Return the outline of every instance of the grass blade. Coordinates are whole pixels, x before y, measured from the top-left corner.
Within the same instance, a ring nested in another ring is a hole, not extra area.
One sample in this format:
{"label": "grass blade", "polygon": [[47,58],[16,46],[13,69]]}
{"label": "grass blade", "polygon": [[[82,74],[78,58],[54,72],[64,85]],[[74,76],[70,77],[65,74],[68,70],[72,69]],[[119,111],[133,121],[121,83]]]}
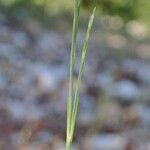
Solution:
{"label": "grass blade", "polygon": [[75,3],[74,8],[74,16],[73,23],[72,36],[72,40],[70,58],[70,70],[69,87],[69,91],[67,109],[67,123],[66,142],[66,150],[70,150],[71,145],[73,138],[74,131],[76,119],[77,114],[78,110],[79,99],[79,95],[81,83],[81,80],[83,72],[86,56],[88,47],[88,43],[91,30],[94,18],[95,11],[96,9],[94,8],[93,12],[89,20],[88,26],[83,45],[81,57],[79,69],[78,79],[77,77],[76,85],[74,87],[74,81],[73,83],[74,77],[73,73],[74,71],[75,59],[76,55],[77,43],[77,37],[79,20],[80,8],[81,4],[81,0],[74,0]]}
{"label": "grass blade", "polygon": [[95,7],[93,11],[93,12],[89,20],[89,21],[86,33],[85,38],[83,45],[80,64],[79,71],[79,73],[76,84],[75,93],[74,100],[72,116],[71,118],[72,118],[71,130],[72,134],[71,132],[72,136],[73,136],[75,126],[76,118],[78,110],[79,98],[79,93],[81,84],[81,80],[83,72],[85,61],[87,53],[89,38],[93,22],[96,9]]}
{"label": "grass blade", "polygon": [[71,50],[70,57],[70,72],[69,87],[69,94],[68,99],[67,114],[67,137],[69,137],[70,126],[71,122],[72,110],[72,103],[73,99],[72,101],[73,95],[73,74],[75,61],[76,49],[76,45],[78,28],[79,19],[80,9],[80,5],[81,1],[79,0],[75,0],[74,3],[75,3],[74,8],[74,16],[73,23],[72,38]]}

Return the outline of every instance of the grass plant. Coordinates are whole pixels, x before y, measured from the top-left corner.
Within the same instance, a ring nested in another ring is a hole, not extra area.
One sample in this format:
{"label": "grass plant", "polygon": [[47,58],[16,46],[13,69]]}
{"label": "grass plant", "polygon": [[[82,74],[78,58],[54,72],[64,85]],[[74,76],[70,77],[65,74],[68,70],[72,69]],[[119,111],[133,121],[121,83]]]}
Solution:
{"label": "grass plant", "polygon": [[67,104],[67,120],[66,139],[66,150],[70,150],[75,128],[75,125],[77,116],[79,100],[79,95],[80,91],[81,81],[82,76],[85,62],[87,53],[88,45],[88,43],[92,26],[94,18],[96,8],[95,7],[92,14],[90,17],[87,29],[83,43],[83,47],[82,48],[80,61],[79,68],[78,76],[75,82],[74,81],[74,74],[73,76],[75,62],[77,45],[77,38],[79,23],[79,19],[81,4],[81,0],[74,0],[74,13],[73,24],[72,35],[72,39],[70,55],[70,71],[69,88],[69,92]]}

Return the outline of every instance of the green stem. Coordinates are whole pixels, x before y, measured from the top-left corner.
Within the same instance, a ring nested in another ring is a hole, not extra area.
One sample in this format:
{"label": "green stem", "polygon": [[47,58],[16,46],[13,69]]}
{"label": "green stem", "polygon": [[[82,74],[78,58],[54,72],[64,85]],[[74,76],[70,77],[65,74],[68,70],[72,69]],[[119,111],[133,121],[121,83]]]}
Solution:
{"label": "green stem", "polygon": [[69,133],[71,129],[71,125],[70,127],[71,121],[72,111],[73,105],[72,107],[73,95],[73,78],[74,66],[75,62],[76,48],[77,35],[78,25],[79,20],[80,6],[81,1],[79,0],[75,0],[74,3],[75,3],[74,8],[74,17],[73,22],[72,37],[71,51],[70,54],[70,72],[69,87],[69,94],[68,99],[67,114],[67,137],[65,138],[69,137]]}
{"label": "green stem", "polygon": [[73,76],[74,69],[76,52],[77,44],[77,36],[78,30],[79,16],[80,12],[81,0],[74,0],[74,16],[73,20],[72,39],[70,56],[70,71],[69,86],[69,90],[67,112],[67,123],[66,142],[66,150],[70,150],[72,141],[73,139],[75,125],[77,113],[78,111],[79,95],[81,82],[81,78],[83,73],[83,70],[85,62],[86,54],[87,54],[88,42],[91,29],[93,22],[95,10],[95,8],[90,18],[86,34],[83,46],[80,63],[79,72],[78,77],[76,81],[76,85],[74,85],[74,74]]}
{"label": "green stem", "polygon": [[71,144],[72,143],[68,142],[66,144],[66,149],[64,150],[70,150],[71,146]]}

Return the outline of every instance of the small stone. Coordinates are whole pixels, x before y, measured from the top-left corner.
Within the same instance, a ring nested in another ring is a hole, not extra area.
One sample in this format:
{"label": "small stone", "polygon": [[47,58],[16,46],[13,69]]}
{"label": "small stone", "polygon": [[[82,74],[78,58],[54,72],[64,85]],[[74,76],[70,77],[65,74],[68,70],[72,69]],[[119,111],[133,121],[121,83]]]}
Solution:
{"label": "small stone", "polygon": [[133,100],[137,100],[139,96],[139,91],[140,91],[138,87],[132,82],[128,80],[122,80],[118,82],[114,85],[114,87],[113,92],[112,92],[114,96],[118,98],[123,102],[123,101],[126,102],[124,101],[128,102],[132,102]]}
{"label": "small stone", "polygon": [[106,72],[99,74],[97,77],[97,81],[96,81],[99,86],[105,90],[110,90],[112,87],[113,83],[113,79],[110,73],[111,72]]}
{"label": "small stone", "polygon": [[11,101],[12,100],[6,102],[6,107],[8,111],[11,115],[11,116],[13,119],[22,120],[26,119],[29,120],[36,120],[42,118],[44,113],[44,110],[41,110],[43,109],[34,105],[33,104],[33,103],[25,101],[27,102],[24,102],[15,100]]}
{"label": "small stone", "polygon": [[78,117],[78,123],[80,126],[84,126],[86,127],[92,124],[93,122],[96,118],[95,104],[93,100],[90,96],[85,96],[87,97],[81,97],[80,104],[79,114],[80,114]]}
{"label": "small stone", "polygon": [[143,23],[136,21],[130,21],[128,24],[127,22],[126,29],[129,35],[131,35],[133,38],[141,40],[141,39],[145,38],[147,33],[147,29]]}
{"label": "small stone", "polygon": [[[50,68],[44,65],[42,65],[38,64],[40,65],[33,67],[35,68],[34,72],[35,76],[34,78],[35,78],[38,90],[39,91],[42,93],[49,92],[51,92],[55,90],[62,79],[66,76],[66,72],[67,72],[65,67],[63,66],[56,66],[56,68],[52,67],[53,68]],[[34,70],[31,67],[32,71]]]}
{"label": "small stone", "polygon": [[110,134],[104,134],[102,135],[94,135],[86,139],[85,144],[84,142],[85,147],[82,149],[89,150],[125,150],[126,144],[127,146],[127,141],[125,137],[124,139],[124,137],[120,135]]}
{"label": "small stone", "polygon": [[47,143],[51,141],[53,137],[52,133],[50,131],[46,130],[44,131],[38,132],[37,137],[36,137],[38,141],[42,142],[43,143]]}
{"label": "small stone", "polygon": [[138,59],[129,60],[131,59],[127,60],[126,60],[123,65],[123,69],[128,72],[131,73],[136,74],[138,79],[143,83],[148,85],[149,84],[150,86],[150,64],[147,60],[147,63],[146,61],[142,61]]}

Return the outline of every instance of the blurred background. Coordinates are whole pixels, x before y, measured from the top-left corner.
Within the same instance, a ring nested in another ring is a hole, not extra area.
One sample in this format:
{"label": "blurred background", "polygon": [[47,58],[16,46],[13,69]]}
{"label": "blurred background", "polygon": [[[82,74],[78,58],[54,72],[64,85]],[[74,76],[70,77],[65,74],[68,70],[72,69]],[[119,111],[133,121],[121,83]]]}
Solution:
{"label": "blurred background", "polygon": [[[0,0],[0,150],[64,150],[65,142],[66,114],[66,108],[69,72],[69,55],[70,51],[73,9],[73,0]],[[82,44],[89,16],[93,7],[97,6],[97,12],[90,40],[89,50],[82,83],[79,112],[76,131],[72,150],[150,150],[150,52],[150,32],[149,28],[150,24],[150,0],[82,0],[82,10],[80,18],[80,27],[78,37],[78,50],[74,74],[77,75],[79,67],[79,61]]]}

